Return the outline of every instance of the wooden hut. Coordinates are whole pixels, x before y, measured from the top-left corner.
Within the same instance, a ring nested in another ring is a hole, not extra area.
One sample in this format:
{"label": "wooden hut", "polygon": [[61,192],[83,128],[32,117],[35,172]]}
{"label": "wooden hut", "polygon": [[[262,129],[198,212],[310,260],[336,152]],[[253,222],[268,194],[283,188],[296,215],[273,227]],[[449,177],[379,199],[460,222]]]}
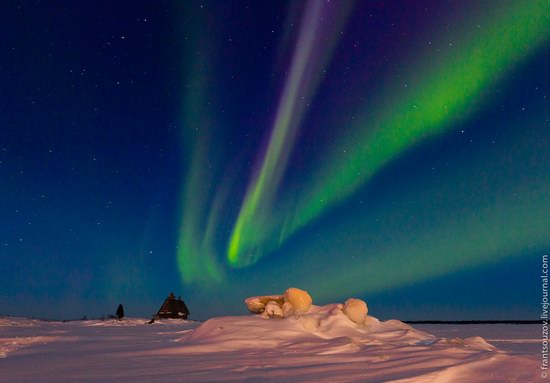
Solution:
{"label": "wooden hut", "polygon": [[176,299],[175,295],[171,292],[164,302],[160,308],[158,312],[154,317],[156,319],[168,318],[177,319],[187,319],[190,313],[187,307],[181,298],[179,297]]}

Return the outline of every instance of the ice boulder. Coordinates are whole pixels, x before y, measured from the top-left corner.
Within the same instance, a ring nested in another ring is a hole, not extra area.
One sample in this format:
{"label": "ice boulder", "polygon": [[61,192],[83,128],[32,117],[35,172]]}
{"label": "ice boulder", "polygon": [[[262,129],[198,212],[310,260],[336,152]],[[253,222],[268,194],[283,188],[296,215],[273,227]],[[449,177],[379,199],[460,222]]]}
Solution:
{"label": "ice boulder", "polygon": [[368,312],[368,308],[366,302],[360,299],[350,298],[344,303],[343,311],[348,318],[352,321],[356,323],[361,324],[365,322]]}
{"label": "ice boulder", "polygon": [[312,299],[308,292],[297,288],[290,288],[285,291],[284,296],[284,300],[292,305],[292,310],[294,315],[299,315],[303,314],[308,311],[312,304]]}

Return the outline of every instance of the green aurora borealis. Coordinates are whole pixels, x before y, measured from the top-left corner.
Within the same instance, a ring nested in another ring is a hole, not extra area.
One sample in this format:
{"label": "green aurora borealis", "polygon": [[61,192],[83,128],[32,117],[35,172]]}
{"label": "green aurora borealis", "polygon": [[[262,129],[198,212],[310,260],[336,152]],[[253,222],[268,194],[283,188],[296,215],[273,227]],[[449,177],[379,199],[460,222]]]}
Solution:
{"label": "green aurora borealis", "polygon": [[184,299],[195,319],[245,313],[244,297],[280,293],[290,286],[308,290],[316,304],[342,302],[351,296],[366,300],[373,315],[382,319],[536,319],[540,314],[540,259],[550,248],[550,1],[473,0],[249,1],[188,0],[181,2],[4,2],[2,9],[3,58],[0,67],[4,95],[0,107],[0,314],[61,319],[106,316],[122,302],[128,316],[149,317],[171,290]]}
{"label": "green aurora borealis", "polygon": [[[550,4],[546,1],[504,3],[490,12],[472,9],[469,22],[457,19],[451,33],[444,32],[426,48],[412,54],[407,66],[387,80],[382,93],[364,106],[352,128],[324,153],[322,158],[302,179],[299,187],[286,190],[282,178],[289,169],[289,155],[305,112],[298,100],[302,94],[311,103],[317,86],[314,82],[300,81],[307,69],[316,73],[308,75],[314,79],[324,68],[324,60],[313,60],[313,50],[325,50],[330,57],[331,48],[313,44],[313,36],[319,26],[309,20],[320,15],[319,6],[306,8],[298,39],[279,104],[267,147],[259,156],[259,170],[251,173],[247,191],[226,246],[226,254],[217,254],[213,243],[224,203],[229,197],[224,180],[214,180],[218,188],[211,202],[207,202],[200,188],[208,174],[204,160],[213,156],[206,142],[208,132],[199,137],[187,179],[178,259],[184,282],[200,282],[204,285],[225,281],[224,270],[233,267],[250,267],[264,257],[277,257],[279,248],[322,216],[336,209],[393,161],[438,136],[456,133],[463,123],[492,103],[487,91],[494,87],[547,42],[550,35]],[[410,203],[399,212],[388,206],[368,209],[367,213],[329,234],[331,246],[321,245],[314,239],[306,236],[294,263],[301,265],[298,269],[315,264],[302,281],[324,297],[338,297],[344,291],[349,294],[382,290],[435,277],[518,253],[528,247],[549,246],[550,202],[544,190],[550,188],[550,179],[544,173],[519,186],[516,199],[508,194],[470,198],[464,190],[472,191],[477,187],[458,173],[445,175],[442,185],[429,186],[410,195]],[[330,265],[320,261],[334,256],[335,246],[338,253],[356,254],[330,282],[319,282],[318,276],[329,273]],[[463,171],[473,178],[472,169],[499,183],[503,170],[491,165],[488,159],[480,156],[479,161]],[[396,217],[406,216],[407,209],[412,214],[421,210],[422,227],[409,227]],[[376,237],[388,227],[377,227],[376,222],[384,221],[382,214],[386,214],[386,225],[394,225],[392,241],[381,241]],[[458,206],[437,206],[445,203],[439,194],[445,194],[462,201]],[[329,41],[338,30],[324,31]],[[206,92],[205,88],[192,90],[192,95]],[[509,187],[514,188],[519,179],[511,179]],[[184,115],[201,118],[193,111]],[[290,281],[297,277],[288,271]],[[191,104],[198,104],[196,95]]]}

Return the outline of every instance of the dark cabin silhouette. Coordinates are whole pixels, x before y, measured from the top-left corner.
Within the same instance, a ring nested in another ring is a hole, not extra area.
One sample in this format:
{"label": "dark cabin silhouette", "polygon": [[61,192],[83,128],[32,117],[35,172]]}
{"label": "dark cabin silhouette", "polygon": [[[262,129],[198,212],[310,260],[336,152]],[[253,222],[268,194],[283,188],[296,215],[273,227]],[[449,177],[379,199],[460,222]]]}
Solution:
{"label": "dark cabin silhouette", "polygon": [[166,318],[179,319],[187,319],[190,313],[187,307],[181,298],[179,297],[176,299],[174,294],[171,292],[161,307],[158,312],[154,317],[156,319]]}

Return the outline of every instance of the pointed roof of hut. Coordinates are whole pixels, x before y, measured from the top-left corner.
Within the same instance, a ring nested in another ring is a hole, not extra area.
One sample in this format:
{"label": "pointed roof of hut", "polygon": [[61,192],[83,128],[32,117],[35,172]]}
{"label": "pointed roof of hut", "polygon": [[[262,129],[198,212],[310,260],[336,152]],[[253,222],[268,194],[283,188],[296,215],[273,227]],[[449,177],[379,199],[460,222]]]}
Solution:
{"label": "pointed roof of hut", "polygon": [[159,318],[174,318],[187,319],[187,317],[190,313],[186,305],[180,297],[176,299],[175,295],[171,292],[159,310],[156,316]]}

